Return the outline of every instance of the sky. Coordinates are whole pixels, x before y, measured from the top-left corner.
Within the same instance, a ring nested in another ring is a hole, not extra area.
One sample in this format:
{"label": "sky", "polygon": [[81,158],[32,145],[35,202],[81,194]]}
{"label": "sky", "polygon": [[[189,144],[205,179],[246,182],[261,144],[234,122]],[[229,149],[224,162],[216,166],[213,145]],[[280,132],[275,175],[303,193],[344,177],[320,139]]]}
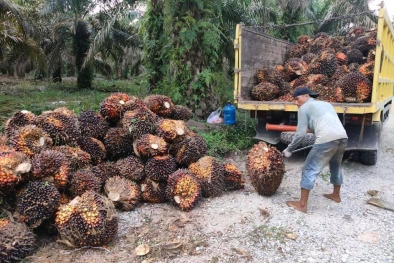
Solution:
{"label": "sky", "polygon": [[[387,10],[390,17],[390,19],[394,20],[393,19],[394,13],[394,0],[383,0],[385,9]],[[380,6],[377,6],[383,1],[381,0],[371,0],[369,5],[370,7],[370,9],[375,10],[380,8]]]}

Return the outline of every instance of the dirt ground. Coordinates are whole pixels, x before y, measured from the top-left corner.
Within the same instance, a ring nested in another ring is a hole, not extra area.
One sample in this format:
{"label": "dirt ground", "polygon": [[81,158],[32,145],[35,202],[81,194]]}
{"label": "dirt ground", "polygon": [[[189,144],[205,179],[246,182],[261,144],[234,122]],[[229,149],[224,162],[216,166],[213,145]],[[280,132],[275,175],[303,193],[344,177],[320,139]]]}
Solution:
{"label": "dirt ground", "polygon": [[[183,212],[169,204],[142,204],[135,211],[118,213],[120,218],[118,235],[115,241],[107,247],[71,249],[51,239],[33,255],[26,260],[31,263],[94,262],[273,262],[394,262],[394,212],[365,203],[370,196],[366,192],[372,189],[394,194],[394,122],[392,114],[383,131],[381,148],[379,152],[378,163],[374,166],[366,166],[346,159],[343,164],[344,184],[342,188],[342,203],[338,204],[324,198],[322,194],[331,191],[328,170],[323,171],[311,193],[307,215],[286,206],[284,201],[298,199],[300,175],[306,153],[298,153],[285,161],[286,173],[281,185],[276,194],[270,197],[259,196],[251,185],[246,175],[246,186],[244,190],[228,192],[219,197],[202,200],[191,212]],[[224,160],[235,164],[244,173],[247,151],[233,154]],[[136,256],[136,248],[140,251],[145,251],[146,255]]]}

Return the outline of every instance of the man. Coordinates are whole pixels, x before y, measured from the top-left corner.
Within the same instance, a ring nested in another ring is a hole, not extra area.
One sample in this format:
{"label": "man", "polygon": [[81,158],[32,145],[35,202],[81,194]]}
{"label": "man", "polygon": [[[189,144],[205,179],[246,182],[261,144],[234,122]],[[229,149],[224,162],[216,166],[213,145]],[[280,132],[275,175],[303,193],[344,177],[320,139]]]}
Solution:
{"label": "man", "polygon": [[305,213],[307,212],[307,204],[310,190],[313,188],[315,180],[325,166],[329,164],[331,176],[330,181],[333,185],[333,193],[329,194],[324,194],[325,197],[331,199],[337,203],[341,202],[340,194],[340,190],[343,180],[341,170],[341,162],[347,143],[347,134],[336,112],[331,104],[323,101],[314,100],[318,95],[310,90],[308,87],[300,87],[295,90],[293,95],[299,108],[297,130],[292,141],[282,153],[287,159],[291,156],[293,151],[301,144],[307,133],[308,129],[315,135],[316,140],[306,159],[302,172],[301,187],[301,196],[299,201],[287,201],[286,204],[295,209]]}

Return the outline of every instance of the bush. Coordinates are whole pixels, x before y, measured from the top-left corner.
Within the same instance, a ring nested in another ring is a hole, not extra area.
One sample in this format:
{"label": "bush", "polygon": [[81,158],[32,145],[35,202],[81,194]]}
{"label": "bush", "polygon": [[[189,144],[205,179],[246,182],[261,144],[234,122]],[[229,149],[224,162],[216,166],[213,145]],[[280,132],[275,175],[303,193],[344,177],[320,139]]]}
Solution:
{"label": "bush", "polygon": [[207,144],[208,148],[208,155],[220,158],[224,157],[228,154],[234,151],[239,151],[250,148],[255,142],[253,138],[256,134],[256,121],[248,116],[248,111],[237,110],[237,122],[233,125],[223,125],[220,129],[212,128],[212,126],[207,125],[207,131],[199,132],[199,133],[205,140]]}

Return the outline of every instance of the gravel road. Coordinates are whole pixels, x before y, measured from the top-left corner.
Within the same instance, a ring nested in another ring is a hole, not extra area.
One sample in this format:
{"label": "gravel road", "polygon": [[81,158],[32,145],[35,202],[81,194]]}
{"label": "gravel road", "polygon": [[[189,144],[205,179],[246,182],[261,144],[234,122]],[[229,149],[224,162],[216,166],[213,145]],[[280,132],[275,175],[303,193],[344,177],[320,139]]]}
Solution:
{"label": "gravel road", "polygon": [[[353,263],[385,263],[394,262],[394,211],[386,210],[366,203],[369,197],[367,191],[373,189],[394,195],[394,118],[393,113],[383,128],[381,148],[376,166],[367,166],[351,161],[343,161],[344,184],[342,190],[342,202],[338,204],[323,197],[322,194],[331,192],[327,168],[317,180],[315,188],[311,191],[308,212],[304,214],[286,206],[284,201],[298,199],[300,176],[306,153],[298,153],[286,160],[286,174],[280,187],[274,196],[264,197],[257,194],[247,177],[245,190],[229,192],[217,198],[205,199],[190,212],[182,212],[168,204],[145,204],[133,211],[120,213],[120,221],[118,239],[106,249],[88,249],[68,250],[62,245],[53,242],[49,243],[27,261],[32,262],[167,262],[175,263],[192,262],[229,262],[290,263],[299,262],[340,263],[344,262]],[[229,157],[226,161],[236,164],[241,171],[245,171],[246,152]],[[151,248],[146,256],[135,256],[134,249],[141,244],[146,244]]]}

